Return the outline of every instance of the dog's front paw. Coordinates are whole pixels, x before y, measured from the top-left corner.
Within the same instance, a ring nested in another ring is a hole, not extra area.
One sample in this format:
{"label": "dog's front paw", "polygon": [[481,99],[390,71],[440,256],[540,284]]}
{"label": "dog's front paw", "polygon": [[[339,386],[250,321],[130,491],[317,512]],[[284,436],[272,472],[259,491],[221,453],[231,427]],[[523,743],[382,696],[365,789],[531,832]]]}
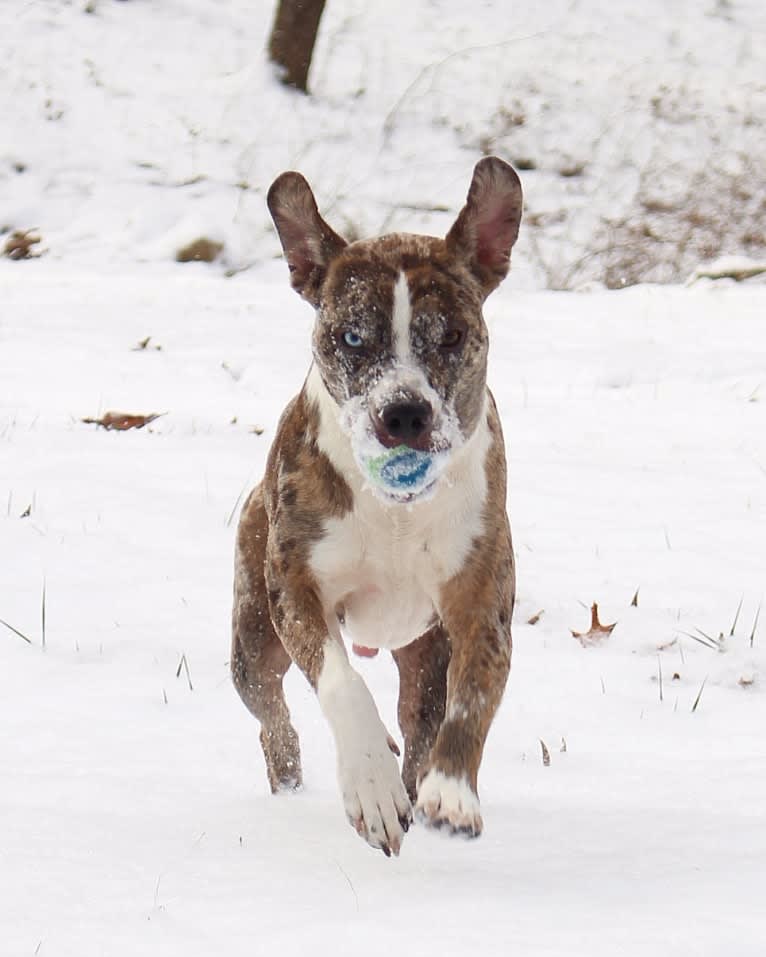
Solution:
{"label": "dog's front paw", "polygon": [[401,778],[397,762],[385,739],[378,746],[365,748],[351,760],[339,764],[338,775],[347,817],[353,827],[372,847],[380,849],[387,856],[399,854],[403,838],[412,821],[412,808]]}
{"label": "dog's front paw", "polygon": [[478,837],[481,833],[483,825],[480,809],[479,798],[466,779],[447,775],[433,767],[425,776],[419,785],[416,809],[418,819],[427,825],[436,828],[445,828],[451,833],[471,837]]}

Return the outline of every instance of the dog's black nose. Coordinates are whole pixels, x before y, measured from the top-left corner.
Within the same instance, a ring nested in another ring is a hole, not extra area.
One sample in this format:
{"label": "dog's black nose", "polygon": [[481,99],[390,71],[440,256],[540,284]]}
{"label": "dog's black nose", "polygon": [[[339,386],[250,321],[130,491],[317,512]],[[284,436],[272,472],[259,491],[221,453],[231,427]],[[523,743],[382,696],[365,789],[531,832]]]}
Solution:
{"label": "dog's black nose", "polygon": [[382,427],[379,431],[379,437],[385,446],[392,447],[402,444],[415,448],[420,448],[428,442],[433,423],[433,411],[430,405],[424,401],[409,401],[394,403],[383,408],[379,416]]}

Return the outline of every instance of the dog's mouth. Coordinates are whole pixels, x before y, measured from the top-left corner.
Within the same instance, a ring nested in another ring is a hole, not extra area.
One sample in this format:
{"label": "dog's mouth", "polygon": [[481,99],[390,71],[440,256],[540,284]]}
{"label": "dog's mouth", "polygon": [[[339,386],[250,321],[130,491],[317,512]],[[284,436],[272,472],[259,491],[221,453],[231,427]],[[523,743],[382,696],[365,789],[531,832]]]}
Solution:
{"label": "dog's mouth", "polygon": [[457,445],[461,444],[461,436],[452,415],[444,415],[440,426],[431,428],[427,442],[408,443],[400,442],[392,447],[392,443],[381,441],[378,424],[365,405],[357,400],[347,404],[343,411],[344,427],[350,437],[354,458],[367,484],[380,498],[389,503],[411,504],[428,499],[435,490],[448,464]]}

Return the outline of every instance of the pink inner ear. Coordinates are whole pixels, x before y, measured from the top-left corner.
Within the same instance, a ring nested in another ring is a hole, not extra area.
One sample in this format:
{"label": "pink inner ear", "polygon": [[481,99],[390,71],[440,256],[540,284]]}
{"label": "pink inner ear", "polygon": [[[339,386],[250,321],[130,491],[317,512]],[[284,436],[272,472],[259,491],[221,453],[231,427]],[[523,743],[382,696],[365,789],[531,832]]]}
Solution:
{"label": "pink inner ear", "polygon": [[516,236],[518,225],[512,211],[510,211],[501,204],[489,216],[484,218],[476,226],[476,260],[480,265],[495,268],[504,266],[510,260],[510,251]]}
{"label": "pink inner ear", "polygon": [[280,236],[289,268],[291,273],[305,274],[311,270],[316,263],[317,256],[313,255],[312,244],[307,234],[306,228],[300,223],[285,218],[280,220]]}

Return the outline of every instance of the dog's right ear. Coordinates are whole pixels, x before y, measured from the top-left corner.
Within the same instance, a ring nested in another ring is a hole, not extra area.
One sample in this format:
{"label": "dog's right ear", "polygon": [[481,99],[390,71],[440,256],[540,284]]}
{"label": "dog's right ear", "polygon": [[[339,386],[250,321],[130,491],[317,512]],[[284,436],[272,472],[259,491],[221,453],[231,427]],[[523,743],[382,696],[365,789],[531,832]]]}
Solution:
{"label": "dog's right ear", "polygon": [[517,238],[522,214],[522,188],[517,174],[510,165],[496,157],[485,157],[476,165],[465,205],[446,238],[447,250],[466,263],[483,288],[485,297],[498,286],[509,270],[511,250]]}
{"label": "dog's right ear", "polygon": [[313,194],[305,178],[299,173],[290,171],[280,175],[270,187],[267,197],[267,203],[278,233],[290,271],[292,285],[300,295],[314,306],[318,306],[320,289],[329,263],[347,244],[321,217]]}

